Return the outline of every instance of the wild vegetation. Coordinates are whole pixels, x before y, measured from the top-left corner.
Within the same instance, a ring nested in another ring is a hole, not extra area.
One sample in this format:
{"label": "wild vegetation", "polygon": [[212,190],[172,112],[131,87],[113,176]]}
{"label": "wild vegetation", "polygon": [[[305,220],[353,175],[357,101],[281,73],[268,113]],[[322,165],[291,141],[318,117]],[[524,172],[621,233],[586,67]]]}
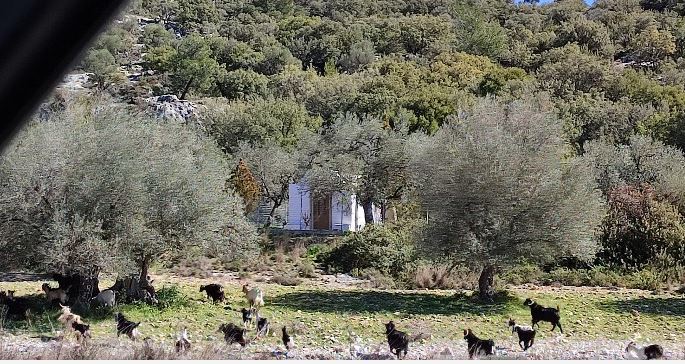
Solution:
{"label": "wild vegetation", "polygon": [[[497,288],[523,284],[612,286],[655,290],[680,287],[685,281],[685,9],[676,1],[638,0],[597,0],[590,7],[581,0],[560,0],[545,4],[504,0],[187,0],[135,0],[92,46],[73,72],[87,72],[91,83],[85,92],[60,88],[0,155],[0,268],[77,275],[94,279],[105,273],[146,281],[150,270],[166,269],[183,276],[209,277],[213,270],[236,271],[244,278],[268,270],[274,283],[296,287],[320,272],[353,274],[382,289],[475,289],[485,301],[497,301]],[[354,193],[370,223],[374,205],[392,212],[383,224],[321,242],[271,233],[284,222],[277,211],[287,204],[289,184],[305,179],[315,196],[341,192]],[[150,98],[168,94],[193,105],[192,114],[170,121],[150,111]],[[267,221],[255,219],[266,201]],[[289,258],[284,249],[298,248]]]}

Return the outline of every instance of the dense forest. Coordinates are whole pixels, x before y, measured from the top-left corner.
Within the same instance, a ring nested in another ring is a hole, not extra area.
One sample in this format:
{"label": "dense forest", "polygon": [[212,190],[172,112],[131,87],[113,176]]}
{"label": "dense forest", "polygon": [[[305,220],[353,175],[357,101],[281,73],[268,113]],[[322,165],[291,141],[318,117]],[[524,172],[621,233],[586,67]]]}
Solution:
{"label": "dense forest", "polygon": [[[357,195],[368,217],[373,204],[396,210],[396,219],[341,238],[321,260],[327,268],[386,276],[398,285],[417,283],[410,275],[420,271],[432,277],[466,271],[478,272],[481,295],[492,296],[495,275],[513,267],[558,268],[648,277],[658,283],[685,281],[685,155],[685,4],[672,0],[598,0],[590,7],[581,0],[561,0],[546,4],[500,0],[137,0],[107,29],[84,55],[75,72],[87,72],[93,87],[87,95],[58,92],[7,149],[0,163],[0,251],[8,255],[7,266],[57,271],[120,272],[146,271],[156,261],[176,262],[179,254],[198,254],[231,262],[255,255],[268,237],[248,217],[263,200],[269,203],[273,225],[276,209],[288,201],[288,184],[307,178],[315,194],[349,190]],[[197,112],[184,123],[161,122],[144,113],[147,98],[169,94],[196,105]]]}

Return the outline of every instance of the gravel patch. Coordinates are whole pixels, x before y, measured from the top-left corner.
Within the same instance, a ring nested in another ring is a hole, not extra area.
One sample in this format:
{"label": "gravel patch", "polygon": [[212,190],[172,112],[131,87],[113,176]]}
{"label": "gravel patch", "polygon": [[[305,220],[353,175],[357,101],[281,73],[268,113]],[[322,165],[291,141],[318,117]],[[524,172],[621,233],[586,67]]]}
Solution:
{"label": "gravel patch", "polygon": [[[367,340],[357,337],[350,343],[331,342],[330,346],[314,348],[308,347],[297,347],[286,353],[281,346],[275,345],[271,342],[256,341],[243,348],[237,345],[227,345],[222,342],[194,345],[187,354],[175,354],[171,338],[168,342],[131,342],[126,339],[94,340],[83,347],[72,341],[42,341],[38,338],[28,338],[9,336],[3,336],[0,346],[0,359],[25,359],[70,358],[100,359],[117,358],[127,359],[142,358],[173,358],[182,356],[189,359],[309,359],[332,360],[350,359],[365,360],[391,360],[396,358],[390,352],[385,342]],[[624,359],[625,342],[613,340],[573,341],[560,335],[549,339],[536,341],[533,347],[526,352],[521,351],[513,337],[509,342],[496,343],[495,355],[483,359],[491,359],[528,360],[532,359],[581,360],[591,359],[600,360],[617,360]],[[465,341],[426,340],[426,342],[410,344],[407,359],[421,360],[426,359],[439,360],[468,359]],[[664,359],[685,359],[685,344],[669,343],[664,345]]]}

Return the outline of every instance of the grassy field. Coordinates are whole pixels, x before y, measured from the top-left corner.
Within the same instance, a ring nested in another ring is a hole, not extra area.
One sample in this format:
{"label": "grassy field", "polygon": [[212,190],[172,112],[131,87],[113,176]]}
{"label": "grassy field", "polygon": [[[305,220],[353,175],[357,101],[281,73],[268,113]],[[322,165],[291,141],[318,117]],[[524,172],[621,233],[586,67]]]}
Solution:
{"label": "grassy field", "polygon": [[[461,340],[463,328],[472,328],[479,336],[515,342],[505,325],[510,316],[523,324],[529,324],[530,312],[521,303],[528,296],[547,306],[560,306],[565,341],[605,339],[627,340],[639,337],[641,341],[653,341],[665,343],[685,342],[685,297],[668,294],[654,294],[645,291],[580,288],[534,288],[510,287],[507,294],[500,295],[493,304],[484,304],[465,294],[455,295],[455,291],[387,291],[321,286],[309,281],[294,288],[264,283],[255,283],[264,289],[266,305],[260,313],[272,322],[272,336],[261,340],[262,344],[279,347],[280,328],[286,325],[296,334],[298,347],[334,348],[350,342],[354,334],[371,342],[384,342],[384,323],[393,319],[400,328],[412,334],[425,333],[429,340]],[[195,342],[220,341],[221,335],[215,331],[222,322],[240,323],[239,309],[245,305],[239,282],[235,280],[223,280],[227,295],[226,307],[210,303],[197,287],[210,280],[179,279],[158,277],[156,285],[161,294],[162,307],[139,305],[122,305],[116,308],[134,321],[143,321],[140,330],[143,336],[172,343],[175,333],[185,324]],[[44,311],[36,310],[28,322],[4,322],[4,331],[10,334],[30,337],[55,335],[60,328],[55,321],[59,311],[55,308]],[[111,312],[97,311],[83,317],[91,325],[94,338],[109,338],[117,336]],[[33,295],[40,301],[40,282],[0,283],[0,290],[13,289],[20,295]],[[551,324],[542,323],[538,336],[539,341],[560,336],[558,332],[550,333]]]}

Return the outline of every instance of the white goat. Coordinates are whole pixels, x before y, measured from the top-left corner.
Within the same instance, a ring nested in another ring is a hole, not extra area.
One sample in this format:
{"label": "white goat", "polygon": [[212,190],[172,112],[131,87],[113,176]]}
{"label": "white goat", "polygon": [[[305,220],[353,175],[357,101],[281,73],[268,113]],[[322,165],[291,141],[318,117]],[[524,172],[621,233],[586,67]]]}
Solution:
{"label": "white goat", "polygon": [[663,355],[663,348],[659,345],[655,344],[649,345],[642,347],[637,347],[636,343],[631,341],[627,346],[625,352],[627,353],[623,356],[627,359],[640,360],[660,359]]}
{"label": "white goat", "polygon": [[175,345],[176,347],[176,351],[179,352],[183,352],[189,350],[191,346],[191,344],[189,340],[189,336],[187,332],[187,329],[184,327],[181,332],[177,335],[177,340]]}
{"label": "white goat", "polygon": [[113,307],[116,303],[116,292],[110,289],[106,289],[108,290],[101,291],[97,296],[92,299],[93,300],[98,304],[102,306],[109,307]]}
{"label": "white goat", "polygon": [[49,283],[44,283],[42,286],[42,290],[45,292],[47,301],[49,302],[53,302],[56,300],[58,300],[60,304],[65,304],[68,300],[68,296],[64,289],[58,288],[54,289],[50,287]]}
{"label": "white goat", "polygon": [[257,312],[261,306],[264,306],[263,294],[260,288],[256,287],[250,289],[247,284],[243,284],[242,290],[245,295],[247,299],[251,309],[255,309]]}
{"label": "white goat", "polygon": [[59,304],[62,310],[61,314],[58,318],[58,321],[63,324],[64,330],[61,336],[64,337],[66,333],[71,333],[76,331],[74,328],[74,323],[79,324],[84,324],[80,316],[71,312],[70,307]]}

